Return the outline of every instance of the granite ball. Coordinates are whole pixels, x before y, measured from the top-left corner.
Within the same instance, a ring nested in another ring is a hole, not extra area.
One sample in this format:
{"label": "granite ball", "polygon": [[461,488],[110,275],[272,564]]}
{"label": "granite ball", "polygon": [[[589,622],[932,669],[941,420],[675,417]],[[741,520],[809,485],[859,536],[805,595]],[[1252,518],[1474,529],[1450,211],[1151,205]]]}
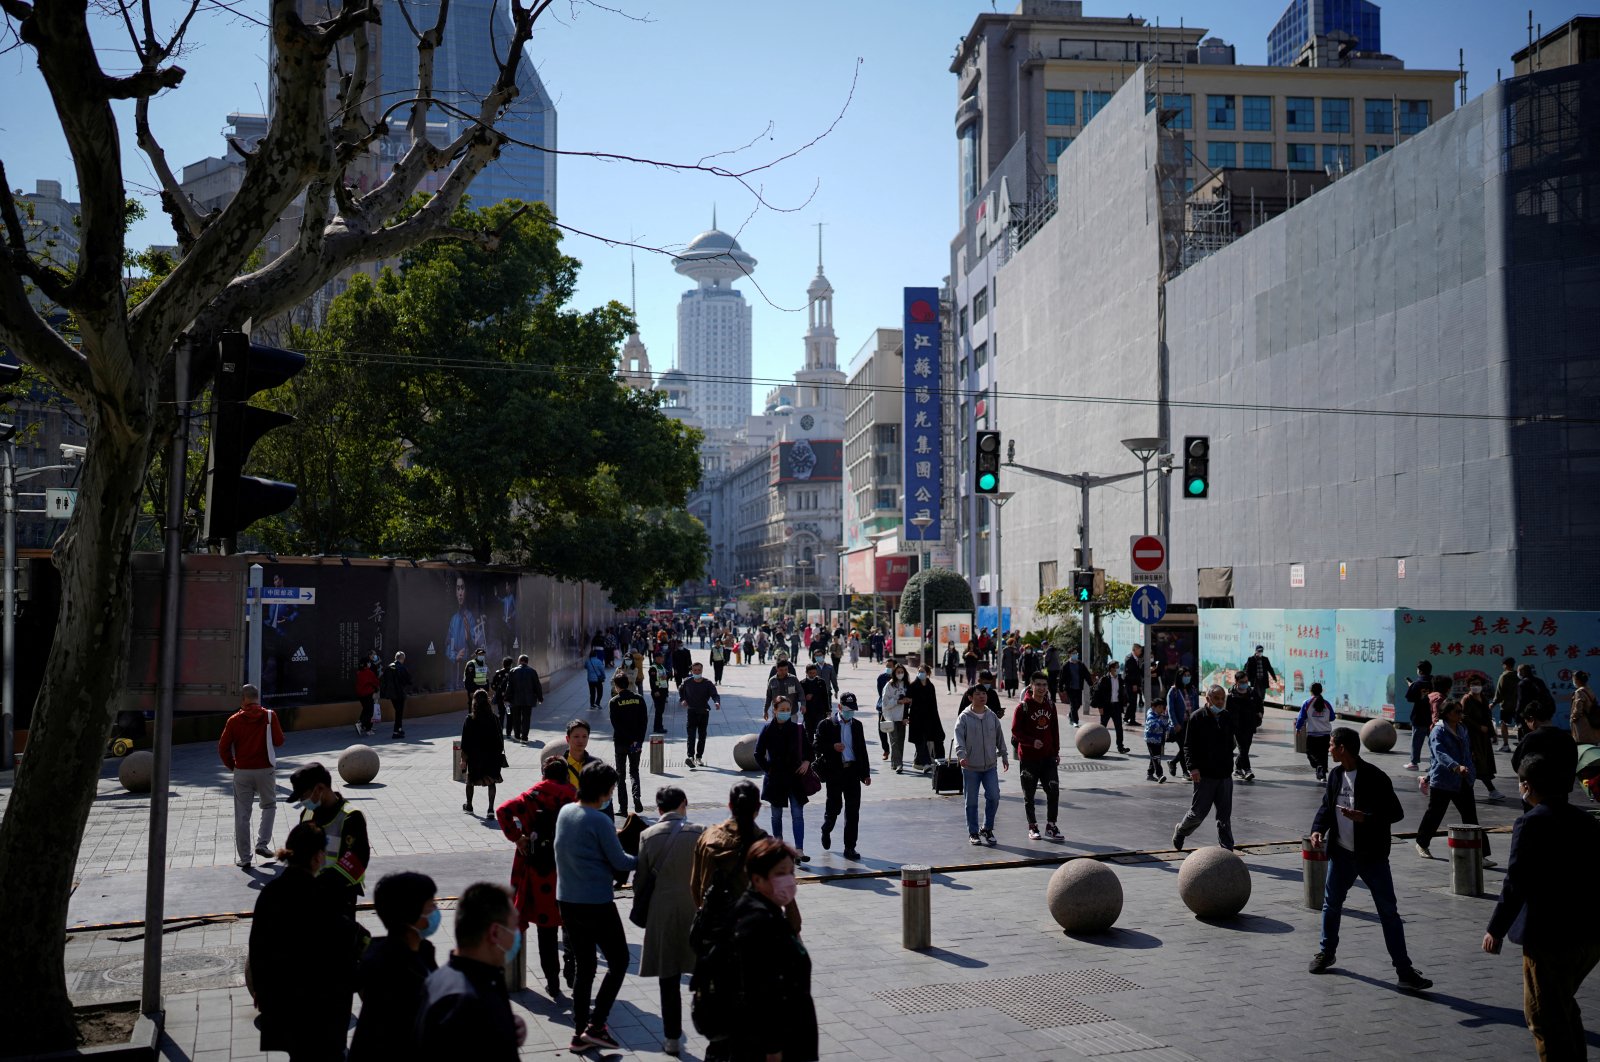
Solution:
{"label": "granite ball", "polygon": [[1242,911],[1251,894],[1251,882],[1248,868],[1236,853],[1220,847],[1213,846],[1196,849],[1185,858],[1178,876],[1178,889],[1181,900],[1200,918],[1228,918]]}
{"label": "granite ball", "polygon": [[147,750],[136,750],[124,757],[119,765],[118,778],[121,785],[130,793],[147,793],[151,790],[154,771],[154,754]]}
{"label": "granite ball", "polygon": [[378,753],[374,748],[360,743],[348,747],[339,755],[337,766],[338,772],[343,781],[351,785],[362,785],[372,782],[379,772],[380,760]]}
{"label": "granite ball", "polygon": [[1109,752],[1112,742],[1111,734],[1104,725],[1096,723],[1089,723],[1077,730],[1075,740],[1076,748],[1082,756],[1092,759],[1103,757]]}
{"label": "granite ball", "polygon": [[1074,858],[1063,864],[1052,874],[1047,887],[1047,905],[1052,916],[1067,933],[1096,933],[1108,931],[1114,924],[1123,909],[1124,895],[1118,875],[1104,863],[1088,858]]}
{"label": "granite ball", "polygon": [[734,745],[733,758],[736,764],[742,771],[752,772],[760,769],[755,757],[755,750],[759,738],[759,734],[749,734],[738,739]]}
{"label": "granite ball", "polygon": [[1388,719],[1375,718],[1365,722],[1360,731],[1361,742],[1367,751],[1375,753],[1387,753],[1395,747],[1398,739],[1396,727]]}
{"label": "granite ball", "polygon": [[549,743],[538,751],[538,762],[542,770],[542,765],[552,757],[564,759],[568,756],[569,746],[565,738]]}

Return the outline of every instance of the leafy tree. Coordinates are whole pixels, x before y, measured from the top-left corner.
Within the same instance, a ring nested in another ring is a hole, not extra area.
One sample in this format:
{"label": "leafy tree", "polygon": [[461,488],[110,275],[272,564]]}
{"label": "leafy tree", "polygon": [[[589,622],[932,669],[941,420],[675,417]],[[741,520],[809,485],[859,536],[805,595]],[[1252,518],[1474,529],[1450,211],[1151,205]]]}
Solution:
{"label": "leafy tree", "polygon": [[969,584],[963,576],[953,570],[942,568],[930,568],[912,575],[908,581],[901,597],[899,616],[902,623],[920,623],[923,617],[922,602],[925,587],[927,601],[926,617],[931,624],[937,612],[971,612],[975,607]]}
{"label": "leafy tree", "polygon": [[[1090,612],[1093,623],[1091,656],[1093,660],[1104,660],[1109,651],[1103,635],[1103,619],[1130,609],[1132,596],[1138,587],[1131,584],[1107,578],[1104,597],[1090,604]],[[1071,625],[1070,644],[1078,645],[1078,626],[1081,607],[1075,599],[1072,589],[1068,586],[1041,596],[1035,606],[1035,610],[1040,616],[1062,616],[1062,626]]]}

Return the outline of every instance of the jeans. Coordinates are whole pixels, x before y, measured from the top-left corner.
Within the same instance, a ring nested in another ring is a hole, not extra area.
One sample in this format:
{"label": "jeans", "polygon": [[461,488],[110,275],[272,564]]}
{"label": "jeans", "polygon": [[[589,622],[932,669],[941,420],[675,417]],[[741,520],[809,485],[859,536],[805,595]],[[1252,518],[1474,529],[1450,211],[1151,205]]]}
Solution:
{"label": "jeans", "polygon": [[827,779],[826,785],[825,811],[822,829],[824,836],[829,835],[837,821],[842,808],[844,821],[843,838],[845,851],[855,851],[858,832],[862,785],[860,780],[853,775]]}
{"label": "jeans", "polygon": [[1058,766],[1054,759],[1040,760],[1024,760],[1020,761],[1021,784],[1027,820],[1030,826],[1036,825],[1035,800],[1036,789],[1043,789],[1046,800],[1046,822],[1053,824],[1057,821],[1059,798],[1059,779]]}
{"label": "jeans", "polygon": [[1592,942],[1575,942],[1566,947],[1530,952],[1524,949],[1523,976],[1525,1017],[1541,1062],[1560,1060],[1580,1060],[1586,1058],[1586,1041],[1581,1012],[1576,997],[1579,987],[1600,960],[1600,944]]}
{"label": "jeans", "polygon": [[[1459,813],[1463,823],[1476,825],[1478,821],[1473,790],[1463,784],[1461,789],[1450,791],[1443,790],[1435,786],[1430,791],[1428,805],[1419,824],[1416,842],[1426,849],[1437,833],[1447,807],[1453,804]],[[1485,859],[1490,858],[1490,844],[1488,835],[1485,831],[1482,839],[1483,855]]]}
{"label": "jeans", "polygon": [[[570,951],[575,955],[576,974],[572,992],[575,1033],[580,1033],[590,1027],[604,1026],[628,971],[630,955],[623,927],[615,903],[588,904],[560,901],[559,905]],[[590,995],[597,970],[596,948],[606,957],[607,971],[591,1009]]]}
{"label": "jeans", "polygon": [[1000,800],[998,766],[992,766],[984,771],[963,767],[966,816],[969,835],[978,833],[978,795],[980,785],[984,791],[985,803],[984,830],[992,831]]}
{"label": "jeans", "polygon": [[1413,765],[1420,764],[1422,752],[1426,749],[1428,732],[1429,728],[1425,725],[1413,723],[1412,727],[1411,754],[1410,761]]}
{"label": "jeans", "polygon": [[1372,896],[1381,924],[1386,946],[1396,970],[1408,969],[1412,965],[1407,953],[1402,920],[1398,912],[1390,864],[1387,859],[1360,859],[1335,841],[1328,844],[1330,864],[1326,881],[1322,920],[1321,950],[1333,956],[1337,953],[1343,904],[1350,889],[1358,878],[1365,883]]}
{"label": "jeans", "polygon": [[252,854],[250,839],[251,804],[258,799],[261,809],[261,822],[257,837],[257,846],[271,846],[276,809],[275,767],[257,769],[233,769],[235,842],[239,860],[249,860]]}
{"label": "jeans", "polygon": [[614,746],[617,775],[616,797],[620,814],[624,816],[628,815],[628,787],[626,783],[630,771],[632,778],[632,791],[637,810],[643,812],[644,806],[641,794],[641,780],[639,770],[640,765],[641,749],[638,744],[630,742],[615,742]]}
{"label": "jeans", "polygon": [[1190,810],[1177,827],[1176,834],[1180,841],[1194,831],[1207,815],[1214,809],[1216,816],[1216,824],[1220,846],[1231,851],[1234,847],[1234,840],[1231,828],[1232,778],[1213,779],[1203,777],[1195,783]]}
{"label": "jeans", "polygon": [[680,991],[681,975],[659,977],[663,1037],[667,1039],[679,1039],[683,1036],[682,1017],[682,1004]]}
{"label": "jeans", "polygon": [[1241,729],[1236,735],[1237,753],[1235,764],[1238,771],[1251,772],[1250,749],[1253,743],[1254,731]]}
{"label": "jeans", "polygon": [[[793,829],[795,848],[804,851],[804,802],[798,791],[790,792],[788,803]],[[780,841],[784,839],[783,818],[784,805],[773,802],[771,808],[772,835]]]}

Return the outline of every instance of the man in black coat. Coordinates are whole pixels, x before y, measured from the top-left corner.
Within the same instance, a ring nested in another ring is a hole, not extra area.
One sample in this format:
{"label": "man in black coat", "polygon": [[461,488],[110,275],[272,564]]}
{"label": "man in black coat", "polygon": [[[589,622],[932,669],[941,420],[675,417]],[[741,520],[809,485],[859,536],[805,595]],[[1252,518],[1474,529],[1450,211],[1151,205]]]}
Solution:
{"label": "man in black coat", "polygon": [[1600,963],[1600,927],[1583,899],[1600,869],[1600,822],[1568,802],[1574,773],[1563,761],[1541,755],[1529,755],[1520,763],[1519,776],[1523,799],[1532,808],[1516,821],[1501,893],[1483,938],[1483,951],[1498,955],[1506,936],[1523,946],[1524,1013],[1540,1059],[1581,1059],[1587,1057],[1585,1033],[1576,993],[1588,974]]}
{"label": "man in black coat", "polygon": [[631,772],[634,804],[640,811],[644,809],[639,771],[642,748],[649,724],[649,712],[643,697],[631,688],[629,677],[624,673],[616,677],[618,692],[608,703],[615,753],[615,764],[618,774],[616,797],[619,813],[626,818],[628,811],[628,789],[625,778]]}
{"label": "man in black coat", "polygon": [[[984,688],[987,692],[986,703],[989,711],[993,712],[997,718],[1004,718],[1004,708],[1001,702],[994,672],[988,669],[982,669],[979,673],[977,686]],[[958,705],[958,714],[970,705],[972,689],[963,692]]]}
{"label": "man in black coat", "polygon": [[1073,649],[1063,667],[1062,684],[1069,707],[1069,720],[1073,726],[1078,726],[1083,688],[1088,682],[1088,669],[1081,659],[1079,650]]}
{"label": "man in black coat", "polygon": [[861,856],[856,847],[862,786],[871,784],[868,750],[861,721],[856,719],[857,699],[852,692],[840,696],[838,716],[826,718],[818,724],[815,743],[815,767],[826,785],[825,808],[821,839],[824,850],[831,849],[832,831],[842,807],[844,814],[844,857],[850,860],[859,860]]}
{"label": "man in black coat", "polygon": [[527,742],[532,710],[543,702],[542,684],[537,670],[531,667],[529,656],[524,654],[519,657],[517,666],[510,672],[507,684],[509,699],[515,724],[513,732],[516,740]]}
{"label": "man in black coat", "polygon": [[813,733],[820,722],[828,717],[832,698],[830,688],[826,680],[821,677],[819,665],[813,663],[805,666],[806,677],[801,681],[803,724],[808,733]]}
{"label": "man in black coat", "polygon": [[[1422,659],[1417,666],[1417,677],[1409,681],[1404,698],[1410,705],[1409,718],[1412,736],[1410,760],[1404,765],[1407,770],[1419,770],[1421,753],[1427,746],[1427,737],[1432,725],[1431,710],[1428,695],[1432,690],[1432,663]],[[1252,685],[1256,681],[1252,675]]]}
{"label": "man in black coat", "polygon": [[[416,1058],[467,1058],[489,1062],[515,1062],[527,1032],[524,1022],[512,1013],[504,973],[506,962],[520,944],[519,920],[507,889],[499,885],[480,883],[469,886],[458,903],[455,918],[456,949],[445,966],[432,972],[425,983],[416,1028]],[[574,1037],[574,1049],[588,1050],[589,1045],[578,1030]]]}
{"label": "man in black coat", "polygon": [[1130,725],[1136,722],[1138,708],[1142,701],[1145,660],[1145,649],[1141,644],[1135,644],[1123,663],[1121,678],[1128,688],[1124,709],[1126,721]]}
{"label": "man in black coat", "polygon": [[1408,956],[1389,863],[1390,827],[1404,818],[1404,811],[1386,771],[1361,759],[1359,733],[1353,729],[1341,726],[1331,734],[1330,755],[1336,765],[1328,775],[1323,801],[1313,821],[1310,837],[1314,847],[1323,848],[1330,863],[1325,888],[1320,949],[1310,964],[1310,973],[1323,973],[1335,963],[1343,902],[1358,877],[1365,883],[1373,897],[1389,953],[1402,988],[1422,990],[1433,984],[1415,969]]}
{"label": "man in black coat", "polygon": [[1211,811],[1215,811],[1218,839],[1221,847],[1232,851],[1235,845],[1231,828],[1232,780],[1234,744],[1231,720],[1225,710],[1225,692],[1215,684],[1208,690],[1202,703],[1185,722],[1185,738],[1179,751],[1194,788],[1190,810],[1175,830],[1172,841],[1174,849],[1183,850],[1185,839]]}
{"label": "man in black coat", "polygon": [[680,689],[684,680],[688,677],[692,664],[692,658],[691,651],[680,641],[674,641],[670,661],[674,676],[675,686]]}
{"label": "man in black coat", "polygon": [[1128,752],[1123,735],[1123,713],[1129,694],[1127,685],[1118,674],[1117,665],[1111,662],[1091,694],[1091,708],[1099,709],[1102,726],[1114,725],[1117,750],[1122,753]]}

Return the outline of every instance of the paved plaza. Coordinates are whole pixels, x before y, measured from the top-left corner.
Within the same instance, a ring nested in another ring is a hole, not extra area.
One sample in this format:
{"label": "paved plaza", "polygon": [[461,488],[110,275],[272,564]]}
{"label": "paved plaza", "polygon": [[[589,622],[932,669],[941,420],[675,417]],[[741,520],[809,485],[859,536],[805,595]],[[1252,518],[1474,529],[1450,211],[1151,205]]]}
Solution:
{"label": "paved plaza", "polygon": [[[1531,1041],[1522,1023],[1519,950],[1488,957],[1478,947],[1493,899],[1451,895],[1448,860],[1423,861],[1404,843],[1394,848],[1395,875],[1413,959],[1436,987],[1417,996],[1397,991],[1370,902],[1360,887],[1351,896],[1337,968],[1320,978],[1305,973],[1317,945],[1318,914],[1301,906],[1299,841],[1321,792],[1290,743],[1285,713],[1274,712],[1256,748],[1257,783],[1235,786],[1234,833],[1251,871],[1253,893],[1242,917],[1213,923],[1198,921],[1178,899],[1171,834],[1189,799],[1186,783],[1149,784],[1143,756],[1086,761],[1069,747],[1063,752],[1061,844],[1028,841],[1015,768],[1003,777],[996,848],[968,846],[960,797],[934,797],[926,777],[877,771],[863,801],[860,863],[821,849],[821,799],[806,807],[809,879],[799,891],[825,1058],[968,1060],[976,1056],[1033,1059],[1115,1058],[1127,1060],[1446,1057],[1454,1059],[1531,1057]],[[244,871],[232,865],[231,787],[210,743],[175,750],[168,900],[167,956],[168,1058],[207,1061],[261,1059],[242,970],[251,907],[275,863]],[[280,788],[292,768],[362,740],[380,749],[383,767],[374,784],[344,790],[370,817],[374,855],[368,881],[400,868],[429,872],[449,897],[473,880],[506,880],[512,852],[499,831],[461,811],[462,788],[450,781],[449,749],[461,721],[454,715],[407,720],[408,741],[358,737],[349,729],[291,733],[280,757]],[[85,1003],[137,997],[143,891],[148,799],[123,793],[108,763],[82,849],[66,954],[74,998]],[[666,773],[644,788],[670,781],[689,793],[692,820],[710,823],[724,819],[734,740],[759,728],[766,666],[729,666],[703,770],[683,767],[682,711],[670,709]],[[1116,930],[1102,936],[1066,937],[1045,910],[1043,889],[1057,862],[1072,855],[1098,855],[1116,870],[1127,897]],[[934,865],[932,951],[901,949],[899,866],[913,862]],[[660,1053],[655,981],[630,976],[610,1024],[631,1054]],[[536,716],[535,742],[555,740],[569,717],[589,717],[596,727],[591,752],[611,753],[604,710],[590,713],[583,681],[567,676]],[[516,997],[530,1030],[525,1057],[566,1052],[571,1009],[534,991]],[[1374,758],[1393,774],[1408,814],[1396,833],[1413,831],[1423,805],[1399,752]],[[511,746],[501,800],[536,780],[538,750]],[[868,701],[878,668],[844,662],[842,687]],[[1511,802],[1479,804],[1486,825],[1508,827],[1517,811]],[[957,702],[937,682],[947,731],[952,731]],[[1188,840],[1191,847],[1216,843],[1209,820]],[[282,804],[275,836],[286,837],[294,812]],[[1594,1014],[1600,990],[1591,982],[1580,1001]],[[698,1057],[704,1042],[691,1032],[684,1057]],[[1494,854],[1503,860],[1510,837],[1499,833]],[[642,931],[627,927],[636,962]],[[1498,891],[1499,870],[1489,869],[1485,890]],[[437,941],[448,948],[449,919]]]}

